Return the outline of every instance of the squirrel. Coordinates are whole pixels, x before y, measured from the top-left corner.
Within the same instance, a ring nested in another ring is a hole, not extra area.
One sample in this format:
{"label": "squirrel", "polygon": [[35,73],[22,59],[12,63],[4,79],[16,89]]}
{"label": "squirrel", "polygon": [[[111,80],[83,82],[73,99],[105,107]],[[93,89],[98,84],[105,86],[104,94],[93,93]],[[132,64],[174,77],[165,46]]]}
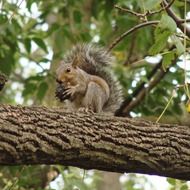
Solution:
{"label": "squirrel", "polygon": [[118,81],[113,75],[109,69],[112,62],[113,58],[106,50],[100,47],[95,46],[91,44],[77,44],[69,51],[61,61],[59,66],[56,71],[56,80],[58,84],[56,91],[56,97],[65,102],[67,100],[69,103],[67,107],[72,110],[76,110],[81,109],[90,110],[96,113],[105,112],[114,113],[118,109],[120,105],[122,100],[122,96],[121,87]]}

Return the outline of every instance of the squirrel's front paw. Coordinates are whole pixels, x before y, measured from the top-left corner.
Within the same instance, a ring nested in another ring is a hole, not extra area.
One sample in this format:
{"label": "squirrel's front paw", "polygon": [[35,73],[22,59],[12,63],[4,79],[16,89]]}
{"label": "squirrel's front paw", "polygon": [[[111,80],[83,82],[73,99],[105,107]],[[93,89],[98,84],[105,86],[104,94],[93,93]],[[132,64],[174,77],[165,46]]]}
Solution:
{"label": "squirrel's front paw", "polygon": [[69,86],[71,87],[67,87],[63,93],[63,96],[68,96],[73,97],[73,95],[74,95],[76,91],[76,87],[74,86]]}

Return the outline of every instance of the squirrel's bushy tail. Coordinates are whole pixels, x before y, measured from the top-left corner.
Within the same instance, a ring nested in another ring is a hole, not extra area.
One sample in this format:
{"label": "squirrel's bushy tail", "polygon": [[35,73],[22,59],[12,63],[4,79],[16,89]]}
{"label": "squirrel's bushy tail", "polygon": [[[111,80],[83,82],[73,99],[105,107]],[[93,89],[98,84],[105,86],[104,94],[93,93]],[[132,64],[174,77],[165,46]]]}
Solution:
{"label": "squirrel's bushy tail", "polygon": [[111,70],[111,64],[113,61],[113,57],[103,48],[90,44],[78,44],[75,46],[65,55],[64,60],[65,63],[71,63],[74,59],[76,56],[80,56],[80,60],[83,60],[78,64],[79,68],[92,75],[94,75],[98,76],[102,78],[106,81],[109,86],[110,90],[110,96],[106,104],[104,105],[103,110],[105,112],[109,112],[113,113],[120,107],[122,100],[122,94],[121,87],[118,80],[116,78]]}

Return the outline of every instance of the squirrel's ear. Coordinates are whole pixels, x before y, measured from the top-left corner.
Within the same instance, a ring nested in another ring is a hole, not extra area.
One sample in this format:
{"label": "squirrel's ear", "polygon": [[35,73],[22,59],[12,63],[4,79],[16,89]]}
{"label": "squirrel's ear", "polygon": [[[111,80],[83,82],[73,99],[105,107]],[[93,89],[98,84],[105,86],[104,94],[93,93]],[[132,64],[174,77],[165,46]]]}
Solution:
{"label": "squirrel's ear", "polygon": [[72,66],[76,68],[79,64],[80,66],[80,59],[81,59],[78,55],[76,56],[75,57],[72,63]]}

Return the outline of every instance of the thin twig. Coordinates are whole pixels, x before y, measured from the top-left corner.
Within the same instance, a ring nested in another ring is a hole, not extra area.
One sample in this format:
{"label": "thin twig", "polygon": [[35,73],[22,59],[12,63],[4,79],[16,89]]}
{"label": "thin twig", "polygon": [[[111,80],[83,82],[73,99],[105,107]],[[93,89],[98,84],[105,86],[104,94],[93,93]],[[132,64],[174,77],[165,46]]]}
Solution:
{"label": "thin twig", "polygon": [[[14,11],[11,16],[9,20],[9,23],[11,21],[14,16],[16,12],[17,11]],[[20,8],[21,4],[25,1],[24,0],[20,0],[22,1],[18,4],[17,8]]]}
{"label": "thin twig", "polygon": [[190,22],[190,19],[181,19],[178,21],[182,23],[186,22]]}
{"label": "thin twig", "polygon": [[170,0],[172,1],[168,4],[164,6],[160,9],[155,11],[151,11],[153,12],[149,11],[149,10],[144,13],[140,13],[133,11],[129,9],[124,8],[117,5],[113,6],[116,8],[127,13],[129,13],[133,15],[141,18],[145,18],[147,16],[154,15],[152,14],[157,14],[163,11],[168,8],[173,4],[175,0]]}
{"label": "thin twig", "polygon": [[135,47],[136,43],[136,37],[137,37],[136,33],[133,33],[132,36],[132,40],[131,41],[129,50],[127,58],[125,62],[124,61],[124,65],[128,65],[129,64],[134,51],[136,46]]}
{"label": "thin twig", "polygon": [[109,47],[108,50],[108,52],[112,50],[116,45],[128,35],[134,32],[139,29],[149,25],[154,25],[159,23],[161,21],[156,21],[156,20],[154,21],[148,21],[137,25],[127,31],[117,38],[115,40]]}
{"label": "thin twig", "polygon": [[188,41],[190,41],[190,37],[189,39],[187,36],[179,34],[174,34],[178,37],[184,39],[184,38]]}
{"label": "thin twig", "polygon": [[129,13],[135,16],[140,17],[145,17],[146,15],[147,14],[141,13],[140,13],[133,11],[129,9],[124,8],[117,5],[113,6],[118,9],[127,13]]}
{"label": "thin twig", "polygon": [[150,10],[147,16],[154,15],[152,14],[157,14],[165,10],[165,9],[169,9],[167,8],[171,7],[175,0],[171,0],[171,2],[164,6],[160,9],[156,11],[152,11],[152,13]]}
{"label": "thin twig", "polygon": [[176,93],[175,89],[172,93],[172,95],[169,100],[167,104],[162,112],[158,118],[157,117],[156,123],[158,123],[162,117],[169,106],[174,97]]}

